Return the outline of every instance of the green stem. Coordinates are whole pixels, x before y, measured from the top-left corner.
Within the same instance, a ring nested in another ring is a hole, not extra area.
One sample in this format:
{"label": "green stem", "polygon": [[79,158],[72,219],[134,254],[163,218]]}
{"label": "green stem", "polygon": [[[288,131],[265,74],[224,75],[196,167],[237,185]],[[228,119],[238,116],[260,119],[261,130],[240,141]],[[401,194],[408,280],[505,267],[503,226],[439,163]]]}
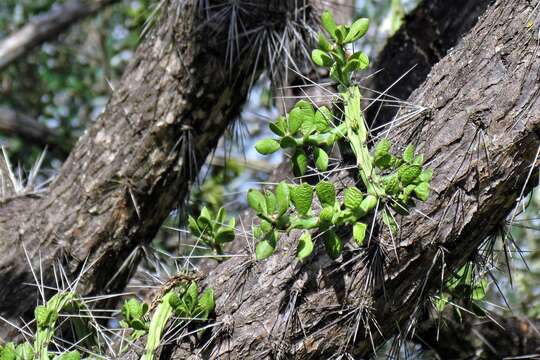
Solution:
{"label": "green stem", "polygon": [[172,291],[163,296],[161,302],[157,308],[156,311],[152,317],[149,329],[147,341],[144,354],[140,360],[153,360],[154,358],[155,352],[159,346],[161,339],[162,334],[167,324],[173,313],[173,309],[169,303],[169,300],[172,295]]}
{"label": "green stem", "polygon": [[351,86],[342,96],[344,100],[345,114],[345,123],[347,126],[347,136],[357,160],[357,164],[360,170],[360,176],[369,194],[379,197],[385,196],[385,191],[380,185],[380,179],[378,175],[373,172],[373,162],[367,146],[367,137],[368,133],[365,124],[365,122],[361,107],[361,94],[358,86]]}

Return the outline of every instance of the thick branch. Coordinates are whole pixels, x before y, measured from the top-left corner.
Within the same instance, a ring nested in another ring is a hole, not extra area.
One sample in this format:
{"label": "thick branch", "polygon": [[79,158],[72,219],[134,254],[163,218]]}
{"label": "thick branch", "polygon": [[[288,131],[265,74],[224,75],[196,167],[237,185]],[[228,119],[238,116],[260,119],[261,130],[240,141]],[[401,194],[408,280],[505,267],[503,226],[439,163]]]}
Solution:
{"label": "thick branch", "polygon": [[[348,252],[340,265],[330,261],[318,243],[317,252],[309,261],[301,263],[294,259],[296,237],[282,238],[279,246],[282,250],[267,261],[256,263],[239,258],[223,263],[207,276],[204,283],[215,290],[217,298],[217,321],[223,326],[213,329],[218,332],[212,344],[201,350],[204,358],[227,356],[238,358],[294,357],[300,359],[324,358],[347,352],[357,356],[365,355],[395,332],[398,326],[405,330],[432,291],[440,285],[441,275],[447,275],[461,265],[486,236],[494,232],[514,207],[527,178],[540,142],[540,86],[537,80],[539,64],[536,60],[537,45],[535,36],[524,24],[537,17],[533,11],[540,1],[514,0],[499,0],[458,46],[433,69],[427,81],[408,100],[427,109],[427,113],[395,128],[389,137],[403,147],[412,140],[416,142],[435,173],[433,194],[429,202],[419,207],[420,212],[400,220],[400,236],[394,240],[385,233],[372,240],[367,248]],[[186,358],[194,351],[177,348],[172,358]],[[348,174],[341,174],[341,179],[334,179],[336,184],[353,182]]]}
{"label": "thick branch", "polygon": [[[121,82],[100,119],[80,140],[47,193],[40,199],[23,198],[0,205],[0,252],[4,254],[0,261],[0,312],[3,317],[14,318],[31,310],[36,289],[25,284],[34,282],[29,264],[25,262],[24,246],[34,269],[44,268],[44,284],[55,286],[51,266],[60,263],[75,277],[84,267],[85,275],[76,289],[83,294],[101,293],[124,285],[127,274],[117,272],[140,243],[150,241],[173,207],[185,198],[190,185],[209,152],[213,149],[231,121],[237,116],[244,101],[260,60],[252,56],[241,56],[244,60],[226,64],[226,45],[230,18],[210,21],[205,17],[234,4],[216,2],[206,11],[201,11],[198,1],[167,1],[164,6],[160,20],[138,49]],[[259,28],[263,19],[272,36],[279,36],[294,19],[299,29],[309,28],[313,14],[307,2],[262,1],[246,2],[241,20],[247,35],[237,38],[241,50],[252,44],[253,28]],[[304,33],[294,29],[295,37]]]}
{"label": "thick branch", "polygon": [[53,39],[67,28],[80,20],[93,15],[105,7],[114,3],[118,2],[118,0],[73,0],[64,4],[55,6],[48,12],[33,19],[21,29],[0,40],[0,71],[37,46],[41,45],[45,42]]}
{"label": "thick branch", "polygon": [[[404,100],[424,82],[432,67],[444,57],[447,53],[476,23],[479,18],[494,0],[457,0],[453,1],[441,0],[423,0],[406,18],[404,24],[387,42],[373,66],[378,73],[369,79],[369,88],[379,92],[385,92],[390,97]],[[371,109],[368,115],[370,119],[377,126],[390,121],[397,111],[396,106],[384,106],[379,110],[377,105]],[[400,81],[395,83],[401,76],[413,68],[415,68]]]}

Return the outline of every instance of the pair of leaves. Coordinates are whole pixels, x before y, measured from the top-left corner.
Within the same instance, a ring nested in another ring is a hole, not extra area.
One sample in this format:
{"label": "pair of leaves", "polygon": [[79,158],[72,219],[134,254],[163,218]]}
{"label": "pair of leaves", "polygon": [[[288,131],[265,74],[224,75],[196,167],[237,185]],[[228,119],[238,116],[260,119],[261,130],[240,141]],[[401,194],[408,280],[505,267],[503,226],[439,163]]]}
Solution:
{"label": "pair of leaves", "polygon": [[[369,20],[365,18],[357,19],[351,26],[337,25],[333,17],[333,14],[329,11],[324,11],[321,17],[321,23],[324,28],[332,37],[336,43],[340,45],[355,42],[366,34],[369,28]],[[324,48],[329,49],[329,41],[323,42],[322,43]],[[320,45],[321,41],[319,41]]]}
{"label": "pair of leaves", "polygon": [[124,302],[122,306],[121,311],[123,317],[123,321],[121,323],[122,326],[131,328],[135,330],[144,331],[148,331],[148,324],[144,317],[148,310],[148,306],[145,302],[141,302],[134,298],[132,298]]}
{"label": "pair of leaves", "polygon": [[171,294],[168,299],[170,305],[177,316],[187,319],[207,320],[212,312],[214,311],[215,305],[214,290],[208,287],[202,294],[199,294],[199,289],[196,282],[192,281],[187,288],[185,286],[181,293],[174,291]]}
{"label": "pair of leaves", "polygon": [[16,346],[11,341],[4,346],[0,346],[0,360],[34,360],[34,352],[32,346],[27,342],[20,344]]}
{"label": "pair of leaves", "polygon": [[281,181],[277,186],[274,194],[271,190],[266,190],[264,195],[261,191],[254,189],[249,189],[247,197],[248,205],[256,211],[257,215],[261,216],[265,218],[270,218],[278,223],[280,218],[286,213],[290,206],[290,199],[291,197],[289,185]]}
{"label": "pair of leaves", "polygon": [[233,241],[235,237],[234,226],[235,228],[235,219],[233,218],[229,219],[228,224],[225,224],[226,218],[226,210],[221,207],[216,215],[210,210],[204,206],[198,218],[196,219],[191,216],[188,217],[188,223],[189,229],[192,235],[200,239],[215,250],[220,249],[223,244]]}

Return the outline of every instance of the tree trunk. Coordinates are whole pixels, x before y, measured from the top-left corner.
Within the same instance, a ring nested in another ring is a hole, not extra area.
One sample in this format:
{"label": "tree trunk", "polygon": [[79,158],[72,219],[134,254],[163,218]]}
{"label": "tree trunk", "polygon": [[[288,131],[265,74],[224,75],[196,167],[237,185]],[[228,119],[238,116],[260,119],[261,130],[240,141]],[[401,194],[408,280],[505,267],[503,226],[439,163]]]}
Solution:
{"label": "tree trunk", "polygon": [[[82,295],[96,294],[123,288],[128,274],[119,273],[124,261],[142,244],[151,240],[171,209],[184,199],[208,154],[238,114],[253,80],[266,63],[246,51],[256,35],[252,29],[261,27],[262,19],[269,36],[281,37],[284,32],[294,33],[298,37],[288,42],[294,47],[294,41],[302,41],[312,26],[313,10],[307,1],[251,1],[243,6],[240,20],[243,25],[237,39],[228,40],[227,36],[233,16],[218,17],[225,10],[237,11],[226,1],[214,3],[203,12],[198,1],[171,0],[164,3],[159,20],[138,49],[121,82],[98,121],[79,141],[46,193],[40,195],[8,194],[0,200],[0,290],[0,314],[11,320],[31,315],[37,290],[29,284],[38,282],[55,287],[53,268],[64,267],[67,274],[75,277],[85,271],[77,289]],[[238,44],[238,57],[233,59],[225,54],[230,43]],[[274,38],[259,38],[261,48],[269,49]],[[34,281],[33,270],[39,278]]]}
{"label": "tree trunk", "polygon": [[[462,265],[483,240],[498,229],[515,206],[519,196],[534,184],[529,175],[538,162],[535,156],[540,143],[540,89],[536,31],[526,26],[532,18],[537,25],[540,0],[499,0],[450,54],[434,67],[426,82],[409,97],[409,102],[425,108],[424,113],[392,129],[389,138],[402,148],[409,142],[415,142],[434,171],[433,193],[429,201],[419,207],[420,211],[400,220],[399,238],[391,239],[388,233],[379,234],[365,249],[347,251],[340,262],[331,262],[318,243],[314,256],[302,263],[294,258],[297,234],[282,238],[279,244],[280,251],[264,262],[238,257],[221,264],[203,280],[203,285],[214,289],[217,298],[216,319],[218,326],[214,328],[210,343],[187,349],[184,344],[175,348],[170,358],[187,358],[194,353],[206,358],[226,357],[255,359],[274,358],[319,359],[347,353],[363,357],[399,330],[403,338],[409,335],[420,309],[428,304],[428,296],[441,286],[441,281]],[[350,174],[341,173],[333,183],[346,184],[354,181]]]}

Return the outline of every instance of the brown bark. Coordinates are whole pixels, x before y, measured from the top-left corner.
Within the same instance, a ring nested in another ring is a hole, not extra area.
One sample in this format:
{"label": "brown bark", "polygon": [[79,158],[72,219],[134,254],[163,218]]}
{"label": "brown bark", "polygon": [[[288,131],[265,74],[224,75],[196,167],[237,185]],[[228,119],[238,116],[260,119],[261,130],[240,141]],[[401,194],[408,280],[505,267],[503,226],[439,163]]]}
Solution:
{"label": "brown bark", "polygon": [[531,319],[515,316],[500,316],[492,314],[490,316],[493,320],[486,318],[478,318],[463,312],[459,319],[450,308],[449,311],[445,311],[441,319],[427,319],[420,324],[416,332],[414,340],[437,355],[442,359],[446,358],[460,360],[479,358],[485,359],[494,358],[500,359],[528,355],[532,358],[540,357],[540,321],[536,319]]}
{"label": "brown bark", "polygon": [[[433,193],[429,201],[418,208],[423,214],[415,213],[401,220],[399,237],[395,241],[398,258],[394,254],[394,242],[385,232],[372,240],[367,249],[347,251],[342,262],[332,262],[323,253],[320,244],[312,257],[303,263],[294,259],[297,236],[282,237],[279,246],[281,250],[267,261],[255,263],[239,257],[221,264],[205,278],[204,285],[213,288],[217,297],[216,321],[221,325],[214,329],[213,342],[200,349],[177,347],[170,358],[188,358],[193,352],[205,358],[279,358],[320,359],[347,353],[357,356],[365,355],[400,329],[404,336],[430,293],[439,287],[441,279],[460,266],[483,240],[496,230],[514,207],[523,187],[530,188],[534,182],[525,183],[531,167],[539,165],[535,155],[540,143],[540,93],[537,35],[525,26],[530,19],[538,19],[538,0],[499,0],[450,54],[434,67],[426,82],[408,100],[427,109],[424,114],[393,130],[389,137],[401,147],[414,140],[434,171]],[[334,180],[336,184],[353,182],[350,175],[344,173]]]}
{"label": "brown bark", "polygon": [[[10,320],[31,312],[36,288],[24,284],[34,282],[29,264],[25,260],[23,245],[27,250],[34,270],[43,269],[44,284],[54,286],[53,265],[61,264],[70,275],[77,276],[86,263],[85,274],[77,289],[83,295],[101,293],[124,286],[126,274],[117,274],[122,262],[139,244],[150,241],[172,208],[184,198],[199,168],[229,124],[238,114],[258,66],[266,65],[245,54],[242,60],[226,63],[225,49],[227,42],[228,19],[207,18],[208,12],[201,12],[197,1],[167,1],[156,25],[139,47],[118,88],[98,121],[79,141],[47,192],[40,197],[22,196],[3,199],[0,203],[0,299],[0,314]],[[241,33],[238,42],[242,49],[253,42],[254,32],[250,29],[261,26],[261,19],[265,19],[267,29],[280,33],[294,21],[302,28],[308,28],[313,15],[308,2],[268,1],[250,1],[246,9],[249,16],[242,19],[246,36]],[[228,4],[215,2],[210,9],[223,9]]]}
{"label": "brown bark", "polygon": [[[388,98],[394,97],[403,100],[407,99],[413,91],[423,83],[434,65],[442,59],[447,53],[476,23],[479,18],[494,0],[457,0],[453,1],[441,0],[423,0],[411,13],[406,16],[404,23],[398,31],[389,39],[373,65],[373,70],[379,72],[368,80],[368,87],[378,92],[386,92]],[[397,110],[396,106],[384,106],[379,110],[378,106],[372,108],[368,113],[368,120],[378,126],[387,122],[391,121]],[[395,83],[400,77],[414,67],[401,81]]]}
{"label": "brown bark", "polygon": [[31,50],[47,41],[52,40],[70,26],[79,21],[95,14],[106,6],[116,3],[118,0],[73,0],[64,4],[55,6],[48,12],[36,17],[23,27],[15,32],[0,40],[0,71],[8,66]]}

